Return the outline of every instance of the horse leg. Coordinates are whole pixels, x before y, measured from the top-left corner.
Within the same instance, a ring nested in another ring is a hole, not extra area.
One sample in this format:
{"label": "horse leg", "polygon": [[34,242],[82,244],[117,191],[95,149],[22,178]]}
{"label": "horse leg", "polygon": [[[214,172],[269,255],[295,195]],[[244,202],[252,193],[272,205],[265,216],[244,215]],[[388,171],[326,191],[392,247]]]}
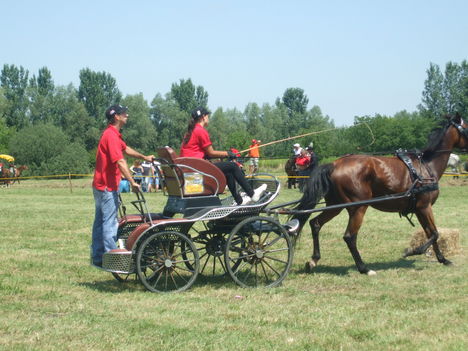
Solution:
{"label": "horse leg", "polygon": [[367,209],[367,206],[363,206],[356,208],[348,208],[349,218],[348,225],[345,233],[343,237],[354,260],[357,268],[360,273],[370,275],[374,275],[377,273],[374,271],[369,269],[364,263],[357,248],[357,238],[358,232],[362,224],[363,218]]}
{"label": "horse leg", "polygon": [[435,222],[431,205],[415,212],[419,222],[421,225],[428,239],[425,243],[413,249],[406,249],[404,253],[404,257],[415,255],[419,255],[425,253],[431,244],[435,254],[437,258],[438,262],[442,263],[445,265],[452,265],[451,261],[447,260],[442,253],[438,245],[437,241],[439,234],[435,225]]}
{"label": "horse leg", "polygon": [[320,251],[319,234],[322,227],[329,221],[339,214],[343,209],[337,209],[335,210],[328,210],[323,212],[309,221],[309,226],[310,224],[313,240],[313,253],[310,261],[306,262],[305,268],[306,272],[310,272],[313,268],[317,266],[317,264],[321,257]]}

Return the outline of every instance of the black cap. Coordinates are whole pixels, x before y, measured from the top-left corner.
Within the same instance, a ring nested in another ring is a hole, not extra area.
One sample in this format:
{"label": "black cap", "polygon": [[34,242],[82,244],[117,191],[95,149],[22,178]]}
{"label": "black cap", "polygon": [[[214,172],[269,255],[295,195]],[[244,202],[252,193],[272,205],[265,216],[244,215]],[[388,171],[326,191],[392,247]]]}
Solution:
{"label": "black cap", "polygon": [[199,107],[194,110],[193,110],[191,115],[193,119],[197,119],[205,115],[208,115],[212,113],[204,107]]}
{"label": "black cap", "polygon": [[107,109],[105,114],[107,119],[111,119],[116,115],[118,114],[119,115],[124,113],[128,111],[128,107],[120,105],[112,105]]}

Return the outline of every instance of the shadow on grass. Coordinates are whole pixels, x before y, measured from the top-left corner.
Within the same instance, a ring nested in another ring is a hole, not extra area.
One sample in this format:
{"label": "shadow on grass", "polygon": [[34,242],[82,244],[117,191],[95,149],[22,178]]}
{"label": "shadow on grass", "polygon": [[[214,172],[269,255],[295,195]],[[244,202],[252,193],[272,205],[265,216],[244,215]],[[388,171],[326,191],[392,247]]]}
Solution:
{"label": "shadow on grass", "polygon": [[102,280],[98,280],[87,282],[83,282],[79,283],[79,285],[91,290],[102,292],[122,293],[137,290],[141,287],[142,289],[143,285],[140,282],[132,277],[128,280],[124,282],[121,282],[115,279],[110,279],[107,277]]}
{"label": "shadow on grass", "polygon": [[[370,263],[366,263],[367,267],[372,270],[377,271],[383,271],[391,269],[419,269],[414,266],[416,260],[404,258],[401,258],[395,261],[380,262]],[[304,265],[300,270],[294,272],[296,273],[303,274],[313,273],[320,274],[320,273],[327,274],[336,275],[340,276],[349,274],[349,272],[357,271],[356,265],[342,266],[324,266],[319,264],[312,271],[308,271]]]}
{"label": "shadow on grass", "polygon": [[[96,280],[88,282],[81,282],[79,285],[91,290],[102,292],[121,293],[125,293],[131,291],[137,291],[146,290],[137,277],[136,274],[131,274],[126,281],[120,281],[114,278],[110,275],[111,279],[105,277],[101,280]],[[209,286],[216,290],[226,286],[227,284],[234,283],[228,274],[211,276],[207,276],[199,274],[192,287],[198,287]]]}

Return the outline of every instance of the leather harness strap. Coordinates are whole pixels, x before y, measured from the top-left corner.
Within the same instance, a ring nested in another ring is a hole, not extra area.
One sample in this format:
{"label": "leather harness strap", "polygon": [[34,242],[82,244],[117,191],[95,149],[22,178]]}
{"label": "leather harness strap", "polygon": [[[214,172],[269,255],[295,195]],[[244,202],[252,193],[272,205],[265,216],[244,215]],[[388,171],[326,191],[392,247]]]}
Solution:
{"label": "leather harness strap", "polygon": [[412,182],[413,180],[413,185],[410,190],[411,194],[409,198],[409,202],[408,207],[404,210],[400,212],[400,217],[404,215],[413,227],[414,225],[408,215],[414,213],[416,208],[417,199],[417,195],[422,193],[434,191],[438,190],[439,188],[438,182],[436,182],[434,177],[430,178],[430,182],[427,182],[428,179],[423,179],[414,166],[410,155],[417,156],[419,160],[421,153],[415,152],[408,152],[407,150],[399,149],[395,153],[398,158],[406,165],[409,171]]}

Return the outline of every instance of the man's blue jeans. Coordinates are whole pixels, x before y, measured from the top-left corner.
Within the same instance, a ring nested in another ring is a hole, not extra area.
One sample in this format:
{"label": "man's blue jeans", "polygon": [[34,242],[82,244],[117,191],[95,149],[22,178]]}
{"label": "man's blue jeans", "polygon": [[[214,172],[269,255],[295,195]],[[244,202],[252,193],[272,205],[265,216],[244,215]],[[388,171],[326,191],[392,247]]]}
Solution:
{"label": "man's blue jeans", "polygon": [[104,253],[116,248],[116,240],[118,224],[117,218],[118,206],[119,203],[117,191],[101,191],[93,188],[93,193],[95,201],[95,217],[93,226],[91,252],[93,264],[102,264],[102,257]]}

